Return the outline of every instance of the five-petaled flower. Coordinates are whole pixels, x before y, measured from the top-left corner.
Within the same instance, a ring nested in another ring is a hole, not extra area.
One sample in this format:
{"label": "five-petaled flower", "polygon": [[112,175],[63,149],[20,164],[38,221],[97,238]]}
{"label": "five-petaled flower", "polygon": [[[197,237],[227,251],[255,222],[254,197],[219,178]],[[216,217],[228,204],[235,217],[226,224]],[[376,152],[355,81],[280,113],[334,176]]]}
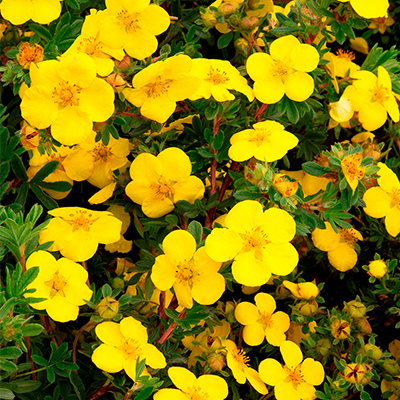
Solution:
{"label": "five-petaled flower", "polygon": [[363,238],[359,231],[353,228],[349,229],[340,229],[336,233],[330,224],[331,223],[325,222],[326,229],[322,229],[316,228],[312,233],[312,240],[315,246],[320,250],[328,252],[328,260],[333,267],[342,272],[352,269],[357,264],[357,253],[355,249],[355,243]]}
{"label": "five-petaled flower", "polygon": [[193,299],[200,304],[207,305],[215,303],[221,296],[225,289],[225,279],[218,271],[223,263],[214,261],[206,254],[204,246],[196,250],[196,242],[194,238],[188,231],[181,230],[177,230],[168,234],[163,241],[163,245],[164,255],[157,256],[152,271],[151,278],[155,286],[160,290],[165,291],[173,287],[179,303],[183,307],[192,308],[193,304]]}
{"label": "five-petaled flower", "polygon": [[253,129],[248,129],[235,133],[230,140],[231,145],[228,154],[232,160],[240,162],[247,160],[254,156],[257,160],[271,162],[281,159],[287,152],[298,144],[298,140],[296,136],[289,132],[285,131],[285,127],[281,124],[275,121],[264,121],[253,124]]}
{"label": "five-petaled flower", "polygon": [[389,0],[337,0],[343,2],[349,2],[353,9],[361,16],[365,18],[371,18],[386,17],[389,6]]}
{"label": "five-petaled flower", "polygon": [[89,301],[92,295],[92,291],[87,285],[88,273],[82,266],[66,258],[55,259],[53,255],[45,251],[40,250],[35,252],[28,258],[26,266],[27,270],[33,267],[39,267],[39,273],[33,282],[28,285],[27,289],[35,289],[34,293],[25,294],[25,297],[43,298],[46,300],[36,303],[30,303],[31,307],[38,310],[46,310],[49,316],[54,320],[60,322],[65,322],[77,319],[79,312],[79,306],[85,304],[85,300]]}
{"label": "five-petaled flower", "polygon": [[31,85],[24,94],[21,105],[21,114],[31,125],[41,129],[51,126],[51,133],[54,138],[61,143],[68,146],[76,144],[84,140],[92,131],[93,121],[106,121],[114,111],[114,92],[111,86],[101,79],[96,77],[96,63],[86,54],[81,53],[63,57],[59,61],[55,60],[44,61],[37,64],[31,64],[30,71]]}
{"label": "five-petaled flower", "polygon": [[74,261],[84,261],[89,259],[96,253],[99,243],[106,244],[114,243],[118,241],[120,237],[122,222],[109,212],[101,211],[94,211],[78,207],[65,207],[51,210],[48,213],[54,217],[43,231],[41,232],[39,242],[42,243],[53,241],[50,251],[60,251],[62,255],[69,258]]}
{"label": "five-petaled flower", "polygon": [[130,174],[132,181],[126,187],[126,193],[135,203],[140,204],[145,215],[151,218],[158,218],[170,212],[174,209],[176,201],[185,200],[192,203],[197,199],[201,199],[204,194],[204,185],[199,178],[191,175],[191,163],[189,157],[179,148],[172,147],[162,151],[157,157],[148,153],[140,153],[132,163],[130,169]]}
{"label": "five-petaled flower", "polygon": [[270,294],[264,293],[258,293],[255,297],[255,305],[248,302],[242,302],[238,304],[235,310],[235,317],[240,324],[245,325],[243,332],[243,339],[248,345],[255,346],[260,345],[263,341],[265,337],[269,343],[275,346],[280,346],[286,339],[285,332],[290,328],[290,317],[285,313],[280,311],[274,312],[276,308],[276,304],[275,300]]}
{"label": "five-petaled flower", "polygon": [[280,349],[285,364],[283,367],[277,360],[270,358],[263,360],[259,366],[259,373],[262,380],[269,385],[274,386],[274,393],[277,400],[292,400],[309,399],[314,398],[315,390],[314,385],[319,385],[323,382],[325,374],[324,369],[321,363],[310,358],[306,358],[303,362],[303,356],[299,346],[293,342],[286,341],[281,344]]}
{"label": "five-petaled flower", "polygon": [[245,350],[238,349],[236,345],[233,341],[229,340],[225,340],[221,343],[226,347],[226,353],[227,365],[231,370],[234,377],[239,384],[244,384],[248,380],[255,390],[264,395],[268,393],[268,391],[263,381],[261,380],[258,372],[252,368],[248,366],[250,359],[246,354]]}
{"label": "five-petaled flower", "polygon": [[279,275],[286,275],[292,272],[298,262],[299,257],[295,247],[289,242],[293,239],[296,229],[296,223],[289,213],[277,208],[271,208],[263,212],[262,206],[258,201],[246,200],[235,205],[225,218],[226,228],[214,228],[206,240],[205,247],[207,254],[213,259],[220,262],[224,262],[234,259],[232,267],[232,273],[236,281],[247,286],[257,286],[265,284],[270,278],[272,273]]}
{"label": "five-petaled flower", "polygon": [[[95,349],[92,355],[92,361],[98,368],[110,373],[116,373],[124,369],[128,376],[134,381],[136,381],[136,365],[138,360],[146,359],[146,365],[156,369],[166,367],[166,361],[162,352],[157,349],[154,345],[148,343],[148,338],[147,329],[138,321],[132,317],[122,318],[120,324],[109,321],[103,322],[95,327],[95,331],[97,336],[103,343]],[[143,374],[148,374],[146,368]]]}
{"label": "five-petaled flower", "polygon": [[278,102],[285,94],[290,99],[294,101],[301,102],[307,100],[312,94],[314,90],[314,79],[307,73],[314,70],[317,66],[319,62],[319,54],[315,47],[308,44],[303,44],[295,37],[291,35],[287,35],[273,41],[270,46],[270,55],[263,53],[254,53],[247,59],[246,68],[249,75],[254,81],[254,93],[256,98],[260,101],[267,104],[273,104]]}
{"label": "five-petaled flower", "polygon": [[166,61],[159,61],[152,64],[145,68],[134,76],[132,83],[133,89],[129,88],[124,89],[122,93],[129,102],[140,108],[140,113],[145,117],[163,124],[172,115],[175,110],[177,101],[182,101],[193,95],[200,87],[201,80],[191,74],[192,66],[192,62],[191,58],[185,55],[179,55],[168,58]]}
{"label": "five-petaled flower", "polygon": [[368,189],[364,195],[363,199],[366,204],[364,211],[370,216],[374,218],[381,218],[385,217],[385,224],[387,232],[392,236],[396,237],[400,232],[400,183],[396,174],[383,163],[377,163],[380,170],[376,173],[379,175],[378,182],[379,187],[373,187]]}
{"label": "five-petaled flower", "polygon": [[16,57],[19,64],[25,68],[23,69],[29,69],[32,62],[36,64],[43,61],[44,52],[44,48],[36,43],[32,45],[28,42],[24,42],[20,44],[18,49],[19,51]]}
{"label": "five-petaled flower", "polygon": [[100,27],[100,41],[113,48],[123,47],[128,54],[132,57],[141,60],[153,54],[156,50],[158,46],[158,42],[155,36],[160,34],[167,30],[170,24],[170,19],[168,13],[161,7],[155,4],[150,4],[150,0],[133,1],[119,0],[105,0],[106,8],[105,12],[106,16],[101,20]]}
{"label": "five-petaled flower", "polygon": [[168,388],[162,389],[154,394],[154,400],[183,400],[187,399],[200,400],[224,400],[228,395],[228,386],[225,380],[221,377],[214,375],[201,375],[198,379],[193,373],[187,369],[182,367],[170,367],[168,370],[168,375],[174,385],[179,389]]}

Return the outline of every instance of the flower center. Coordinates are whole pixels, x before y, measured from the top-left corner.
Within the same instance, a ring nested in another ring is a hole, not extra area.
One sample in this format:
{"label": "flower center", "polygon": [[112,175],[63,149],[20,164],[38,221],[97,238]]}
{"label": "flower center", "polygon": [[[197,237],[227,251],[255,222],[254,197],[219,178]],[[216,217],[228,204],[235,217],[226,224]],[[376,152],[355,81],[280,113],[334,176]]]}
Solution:
{"label": "flower center", "polygon": [[373,102],[377,102],[381,104],[389,100],[390,98],[390,92],[388,88],[382,85],[380,85],[376,84],[374,88],[370,90],[372,94],[372,98],[371,101]]}
{"label": "flower center", "polygon": [[159,76],[156,78],[156,82],[145,86],[147,87],[146,91],[148,96],[152,98],[156,98],[167,93],[170,86],[170,82],[169,80],[165,81],[161,81],[161,79]]}
{"label": "flower center", "polygon": [[111,157],[112,156],[111,149],[103,144],[104,143],[98,143],[93,150],[93,155],[95,162],[106,163]]}
{"label": "flower center", "polygon": [[250,360],[250,359],[242,349],[235,349],[231,351],[231,353],[234,359],[242,368],[246,366]]}
{"label": "flower center", "polygon": [[175,277],[178,282],[184,284],[182,285],[187,285],[192,289],[195,284],[199,282],[199,278],[201,274],[199,270],[195,268],[194,260],[192,259],[188,261],[190,262],[186,262],[177,266],[177,270],[175,273]]}
{"label": "flower center", "polygon": [[283,381],[288,383],[291,382],[293,386],[297,389],[297,386],[305,382],[301,373],[301,365],[299,365],[293,370],[289,368],[289,367],[285,365],[284,367],[284,371],[286,372],[288,376]]}
{"label": "flower center", "polygon": [[44,51],[43,47],[37,44],[32,46],[27,42],[25,42],[20,45],[19,50],[17,57],[18,63],[26,69],[29,69],[31,62],[37,63],[43,60],[43,55]]}
{"label": "flower center", "polygon": [[208,77],[204,80],[210,82],[214,85],[223,84],[229,81],[229,77],[228,77],[226,72],[225,71],[221,71],[217,68],[215,69],[211,66],[209,71],[207,74]]}
{"label": "flower center", "polygon": [[129,15],[127,10],[124,10],[117,14],[118,25],[122,26],[122,28],[126,30],[127,33],[134,32],[135,32],[140,29],[140,27],[138,23],[137,13],[130,14]]}
{"label": "flower center", "polygon": [[134,339],[130,338],[129,338],[125,340],[125,342],[119,347],[123,352],[124,358],[127,359],[132,358],[136,359],[140,357],[143,353],[140,345],[138,341]]}
{"label": "flower center", "polygon": [[400,208],[400,188],[398,189],[393,189],[392,194],[392,206],[396,206]]}
{"label": "flower center", "polygon": [[65,294],[63,290],[66,285],[67,285],[67,281],[66,278],[59,274],[58,270],[53,276],[51,280],[44,282],[46,286],[50,287],[50,299],[53,299],[56,294],[59,294],[63,297],[65,297]]}
{"label": "flower center", "polygon": [[166,198],[172,199],[175,192],[173,186],[175,182],[167,180],[161,176],[158,181],[159,182],[153,182],[150,186],[153,192],[153,196],[161,200],[163,200]]}
{"label": "flower center", "polygon": [[79,106],[79,99],[78,95],[81,93],[81,88],[74,84],[70,85],[68,81],[61,81],[53,90],[52,96],[54,100],[54,103],[59,104],[59,109],[63,109],[67,106]]}
{"label": "flower center", "polygon": [[194,385],[192,386],[187,388],[187,392],[184,392],[184,393],[188,399],[193,400],[205,400],[209,398],[209,394],[203,391],[202,390],[202,389]]}
{"label": "flower center", "polygon": [[357,238],[356,231],[353,229],[343,229],[338,233],[340,233],[341,239],[340,241],[342,242],[346,242],[348,245],[352,245],[360,239]]}
{"label": "flower center", "polygon": [[286,80],[289,74],[293,73],[293,69],[292,64],[293,63],[288,60],[277,60],[279,61],[275,61],[275,65],[272,69],[272,76],[276,76],[280,77],[284,82]]}
{"label": "flower center", "polygon": [[80,44],[77,48],[78,51],[81,51],[85,53],[90,56],[94,56],[99,57],[103,55],[102,50],[103,46],[96,38],[90,37],[88,38],[83,38]]}
{"label": "flower center", "polygon": [[356,57],[354,53],[350,51],[346,51],[341,49],[339,49],[336,53],[337,56],[343,59],[345,59],[351,61],[355,59]]}
{"label": "flower center", "polygon": [[263,258],[262,254],[262,250],[264,249],[266,245],[270,243],[268,240],[268,236],[262,231],[260,227],[258,227],[251,232],[247,232],[243,234],[239,234],[243,241],[243,245],[241,253],[245,253],[254,250],[255,252],[255,257],[259,259]]}
{"label": "flower center", "polygon": [[260,320],[258,320],[262,323],[263,327],[264,330],[268,328],[274,327],[273,326],[274,324],[272,319],[272,315],[269,313],[265,312],[261,312],[259,311],[260,316]]}
{"label": "flower center", "polygon": [[73,227],[73,232],[76,231],[81,228],[85,231],[88,232],[90,231],[90,226],[98,219],[92,219],[92,214],[88,214],[86,210],[79,210],[74,213],[69,214],[69,217],[73,218],[71,219],[63,219]]}
{"label": "flower center", "polygon": [[249,133],[249,141],[251,142],[255,142],[257,146],[258,147],[262,145],[264,143],[270,143],[270,138],[269,138],[271,134],[270,130],[265,128],[259,128],[255,129]]}
{"label": "flower center", "polygon": [[360,166],[361,165],[362,157],[361,153],[357,153],[346,157],[342,160],[342,164],[344,167],[343,171],[344,175],[352,181],[356,179],[360,180],[364,177],[365,168]]}

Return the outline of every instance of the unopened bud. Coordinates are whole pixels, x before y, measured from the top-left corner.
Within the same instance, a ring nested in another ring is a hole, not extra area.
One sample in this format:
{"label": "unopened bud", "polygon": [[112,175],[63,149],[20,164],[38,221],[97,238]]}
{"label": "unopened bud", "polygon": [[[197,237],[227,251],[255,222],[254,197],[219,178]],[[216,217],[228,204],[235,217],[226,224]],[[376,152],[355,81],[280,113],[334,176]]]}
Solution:
{"label": "unopened bud", "polygon": [[121,278],[116,277],[116,278],[113,279],[112,284],[113,289],[123,289],[125,285],[124,280]]}
{"label": "unopened bud", "polygon": [[366,344],[364,347],[365,353],[373,359],[377,361],[382,357],[382,351],[378,346],[371,344]]}
{"label": "unopened bud", "polygon": [[364,364],[350,363],[345,368],[343,373],[345,378],[347,382],[354,384],[361,383],[361,382],[365,376],[366,370]]}
{"label": "unopened bud", "polygon": [[400,366],[395,359],[386,359],[383,364],[382,366],[384,370],[388,373],[393,376],[400,375]]}
{"label": "unopened bud", "polygon": [[322,356],[326,356],[329,354],[331,347],[331,342],[329,339],[326,338],[318,340],[317,344],[316,349]]}
{"label": "unopened bud", "polygon": [[127,69],[131,64],[130,56],[126,54],[122,60],[123,61],[117,61],[115,65],[121,71],[123,71]]}
{"label": "unopened bud", "polygon": [[375,260],[371,262],[370,261],[369,267],[368,274],[377,278],[381,278],[386,274],[388,269],[386,263],[382,260]]}
{"label": "unopened bud", "polygon": [[368,320],[366,318],[362,318],[357,322],[357,326],[361,333],[365,333],[368,334],[372,333],[372,329],[370,324]]}
{"label": "unopened bud", "polygon": [[257,17],[253,16],[252,17],[248,17],[241,19],[243,20],[239,23],[239,27],[244,30],[251,30],[255,28],[259,23],[259,19]]}
{"label": "unopened bud", "polygon": [[97,311],[99,315],[99,316],[105,319],[111,319],[115,317],[118,313],[119,309],[119,302],[111,297],[107,296],[107,297],[100,301],[98,305],[97,306]]}
{"label": "unopened bud", "polygon": [[214,370],[221,371],[222,369],[225,365],[225,356],[220,353],[213,352],[215,353],[211,353],[207,358],[207,364]]}
{"label": "unopened bud", "polygon": [[366,306],[362,303],[355,300],[348,302],[346,306],[345,305],[344,310],[348,312],[352,318],[356,319],[360,319],[361,318],[365,315],[367,310]]}
{"label": "unopened bud", "polygon": [[237,11],[239,7],[239,3],[236,1],[225,1],[223,2],[222,2],[218,9],[224,16],[228,16],[232,14],[236,11]]}
{"label": "unopened bud", "polygon": [[125,87],[127,83],[118,73],[113,73],[106,78],[106,82],[110,84],[113,88],[115,92],[120,93]]}
{"label": "unopened bud", "polygon": [[306,301],[302,301],[297,304],[296,307],[300,313],[301,314],[305,316],[308,316],[314,313],[315,313],[318,308],[318,303],[314,300],[310,301],[312,302]]}
{"label": "unopened bud", "polygon": [[341,320],[337,319],[330,325],[331,327],[331,332],[332,336],[336,339],[342,340],[346,339],[350,336],[351,332],[351,329],[350,324],[348,321],[340,319]]}
{"label": "unopened bud", "polygon": [[285,197],[289,197],[293,195],[297,192],[298,186],[298,182],[296,181],[291,181],[287,178],[286,178],[284,174],[275,174],[273,182],[275,186],[275,187],[278,191],[280,193]]}
{"label": "unopened bud", "polygon": [[206,27],[210,28],[214,27],[217,23],[218,22],[217,20],[216,13],[208,9],[207,8],[205,13],[201,13],[201,17]]}

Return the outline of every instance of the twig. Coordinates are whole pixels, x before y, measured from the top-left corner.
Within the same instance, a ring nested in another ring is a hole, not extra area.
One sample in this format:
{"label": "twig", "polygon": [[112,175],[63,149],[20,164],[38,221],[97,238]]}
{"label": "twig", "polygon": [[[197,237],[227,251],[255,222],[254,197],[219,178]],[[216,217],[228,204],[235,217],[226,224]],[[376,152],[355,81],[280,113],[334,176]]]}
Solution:
{"label": "twig", "polygon": [[78,341],[80,336],[85,329],[95,324],[94,322],[90,322],[80,328],[76,335],[74,339],[72,350],[72,354],[73,362],[76,363],[76,350]]}
{"label": "twig", "polygon": [[[159,339],[158,343],[162,345],[169,337],[172,333],[177,325],[176,321],[175,323],[174,321],[167,329],[160,339]],[[186,309],[184,309],[184,310],[180,312],[178,316],[179,320],[183,320],[185,318],[186,314]]]}

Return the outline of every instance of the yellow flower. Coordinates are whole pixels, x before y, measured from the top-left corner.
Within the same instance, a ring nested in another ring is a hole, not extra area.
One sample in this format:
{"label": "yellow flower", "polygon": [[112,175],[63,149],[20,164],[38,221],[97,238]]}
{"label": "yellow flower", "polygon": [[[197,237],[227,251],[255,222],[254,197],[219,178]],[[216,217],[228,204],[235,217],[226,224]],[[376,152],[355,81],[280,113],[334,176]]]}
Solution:
{"label": "yellow flower", "polygon": [[368,270],[368,274],[371,276],[378,278],[382,278],[386,274],[388,269],[386,263],[382,260],[374,260],[369,263]]}
{"label": "yellow flower", "polygon": [[[92,361],[101,370],[111,373],[116,373],[124,369],[128,376],[134,381],[136,380],[136,364],[138,359],[142,360],[146,358],[146,364],[153,368],[157,369],[166,367],[166,361],[164,355],[153,345],[148,343],[147,329],[138,321],[132,317],[122,318],[119,324],[109,321],[103,322],[95,327],[95,331],[97,336],[103,343],[95,349],[92,355]],[[145,368],[144,374],[148,374]]]}
{"label": "yellow flower", "polygon": [[274,312],[276,308],[276,303],[274,298],[270,295],[266,293],[258,293],[255,297],[255,301],[256,305],[248,302],[242,302],[238,304],[235,310],[235,317],[240,324],[245,325],[243,332],[243,338],[246,343],[251,346],[256,346],[261,344],[265,337],[268,342],[274,346],[280,346],[286,339],[285,332],[289,329],[290,323],[290,317],[285,313],[280,311]]}
{"label": "yellow flower", "polygon": [[100,21],[100,41],[113,48],[124,47],[125,51],[132,57],[141,60],[153,54],[159,45],[155,36],[160,34],[167,30],[170,24],[170,19],[168,13],[161,7],[155,4],[149,4],[150,0],[135,1],[115,0],[106,0],[106,16]]}
{"label": "yellow flower", "polygon": [[385,217],[385,224],[387,232],[392,236],[395,237],[399,234],[400,230],[400,183],[396,174],[383,163],[378,163],[379,170],[377,174],[380,176],[377,181],[379,186],[368,189],[364,195],[363,199],[366,204],[364,211],[373,218],[381,218]]}
{"label": "yellow flower", "polygon": [[243,350],[238,349],[236,345],[233,341],[229,340],[225,340],[222,344],[226,347],[227,355],[226,353],[228,367],[230,368],[235,379],[239,384],[244,384],[248,380],[255,390],[264,395],[268,393],[268,391],[265,385],[260,378],[259,373],[255,370],[248,366],[250,359]]}
{"label": "yellow flower", "polygon": [[42,243],[54,241],[49,251],[60,251],[62,255],[69,258],[74,261],[84,261],[89,259],[96,253],[99,243],[107,244],[116,242],[120,236],[122,222],[113,216],[111,213],[103,211],[94,211],[78,207],[64,207],[51,210],[48,213],[54,217],[47,226],[45,230],[41,232],[39,242]]}
{"label": "yellow flower", "polygon": [[101,140],[97,142],[95,140],[96,134],[93,130],[86,139],[86,140],[80,143],[79,147],[86,151],[91,155],[93,167],[93,172],[87,179],[88,182],[99,188],[103,188],[108,185],[113,181],[113,177],[112,172],[124,166],[128,161],[127,157],[130,153],[129,140],[124,138],[114,139],[111,135],[109,138],[109,142],[106,147]]}
{"label": "yellow flower", "polygon": [[342,171],[349,185],[354,193],[357,188],[359,183],[364,176],[365,171],[365,167],[361,166],[363,158],[362,153],[355,153],[347,156],[342,159],[341,163]]}
{"label": "yellow flower", "polygon": [[140,204],[145,215],[151,218],[158,218],[172,211],[176,202],[180,200],[185,200],[192,203],[197,199],[201,199],[204,194],[204,185],[199,178],[191,175],[191,163],[189,158],[181,149],[172,147],[162,151],[157,157],[148,153],[139,154],[132,163],[130,169],[130,173],[132,180],[126,187],[126,193],[135,203]]}
{"label": "yellow flower", "polygon": [[283,283],[284,287],[286,287],[292,294],[295,298],[307,300],[314,299],[319,295],[319,290],[317,285],[313,282],[304,282],[298,283],[296,284],[287,280],[284,280]]}
{"label": "yellow flower", "polygon": [[384,16],[385,17],[374,18],[368,27],[370,29],[376,29],[382,34],[386,33],[385,32],[387,27],[392,26],[395,22],[395,21],[392,17],[388,17]]}
{"label": "yellow flower", "polygon": [[194,100],[202,98],[208,99],[212,96],[216,101],[221,102],[233,100],[236,98],[229,90],[233,90],[242,93],[247,97],[249,101],[253,101],[254,97],[253,90],[248,84],[245,78],[241,76],[239,71],[228,61],[224,60],[199,58],[193,60],[193,65],[191,74],[201,79],[201,85],[198,91],[191,96],[190,95],[190,100]]}
{"label": "yellow flower", "polygon": [[359,37],[354,38],[356,39],[350,39],[350,44],[352,49],[363,54],[364,54],[368,55],[369,51],[369,48],[368,43],[365,38]]}
{"label": "yellow flower", "polygon": [[213,259],[220,262],[225,262],[233,259],[232,272],[236,281],[247,286],[257,286],[265,284],[270,278],[271,272],[276,275],[286,275],[292,272],[298,262],[299,257],[297,251],[290,242],[294,237],[296,229],[295,221],[286,211],[276,208],[271,208],[263,212],[261,204],[252,200],[245,200],[235,205],[225,218],[226,228],[214,228],[206,240],[205,247],[207,254]]}
{"label": "yellow flower", "polygon": [[249,76],[255,81],[254,86],[254,93],[257,99],[262,102],[268,104],[277,103],[285,94],[290,99],[294,101],[301,102],[309,98],[313,92],[314,88],[314,79],[306,72],[311,72],[317,67],[319,60],[319,55],[317,50],[312,46],[307,44],[303,44],[295,37],[291,35],[287,35],[273,41],[270,47],[270,55],[263,53],[254,53],[248,58],[246,66]]}
{"label": "yellow flower", "polygon": [[287,152],[298,144],[298,140],[296,136],[289,132],[285,131],[285,127],[281,124],[275,121],[264,121],[253,124],[253,129],[246,129],[236,133],[230,138],[231,147],[229,148],[228,155],[232,160],[240,162],[247,160],[254,156],[257,160],[271,162],[281,159]]}
{"label": "yellow flower", "polygon": [[354,114],[354,111],[351,100],[342,95],[338,102],[334,102],[329,104],[329,113],[332,119],[336,122],[341,124],[350,121]]}
{"label": "yellow flower", "polygon": [[26,69],[30,68],[31,62],[36,64],[42,61],[43,59],[44,50],[43,47],[37,44],[32,45],[28,42],[24,42],[20,44],[18,49],[19,51],[17,55],[17,59],[18,63]]}
{"label": "yellow flower", "polygon": [[182,400],[186,399],[201,400],[224,400],[228,395],[228,386],[225,380],[221,377],[214,375],[201,375],[198,379],[193,373],[187,369],[182,367],[170,367],[168,370],[168,374],[173,383],[178,389],[168,388],[160,390],[154,394],[153,399],[156,400]]}
{"label": "yellow flower", "polygon": [[368,18],[374,18],[383,17],[387,16],[387,11],[389,7],[389,0],[337,0],[343,2],[349,2],[352,7],[361,17]]}
{"label": "yellow flower", "polygon": [[103,76],[111,74],[114,68],[114,61],[111,59],[112,57],[120,61],[123,59],[125,54],[121,46],[117,46],[118,48],[108,46],[102,42],[99,38],[100,25],[102,20],[107,14],[106,12],[93,9],[90,9],[90,15],[86,16],[85,20],[82,27],[81,33],[67,51],[62,56],[62,57],[78,53],[84,53],[91,57],[95,63],[98,75]]}
{"label": "yellow flower", "polygon": [[354,111],[359,112],[359,120],[364,129],[371,131],[378,129],[387,121],[387,112],[395,123],[399,121],[399,108],[392,90],[391,78],[385,68],[378,66],[378,78],[370,71],[361,70],[356,72],[351,76],[356,80],[344,90],[343,96],[349,98],[352,103]]}
{"label": "yellow flower", "polygon": [[145,68],[135,75],[132,81],[133,89],[127,88],[122,92],[126,99],[135,106],[140,108],[140,113],[145,117],[163,124],[172,115],[175,110],[177,101],[182,101],[193,95],[200,88],[200,80],[196,77],[191,75],[192,66],[192,62],[191,58],[185,55],[179,55],[169,58],[164,61],[159,61],[152,64]]}
{"label": "yellow flower", "polygon": [[350,336],[351,332],[351,329],[350,322],[341,319],[337,319],[333,321],[334,322],[330,325],[331,329],[331,332],[332,336],[336,339],[342,340],[346,339]]}
{"label": "yellow flower", "polygon": [[[56,170],[45,178],[43,182],[53,182],[66,181],[72,185],[74,181],[83,181],[89,177],[93,170],[93,165],[91,161],[91,157],[86,151],[76,148],[72,148],[65,146],[59,146],[56,151],[51,150],[50,156],[48,153],[41,154],[37,149],[32,149],[32,157],[29,162],[30,166],[27,172],[29,177],[32,178],[46,163],[53,161],[58,161],[59,164]],[[66,197],[70,191],[62,192],[44,188],[43,190],[52,197],[58,200]]]}
{"label": "yellow flower", "polygon": [[344,272],[353,268],[357,262],[357,254],[354,248],[354,243],[360,240],[363,240],[362,236],[359,231],[353,228],[349,229],[339,229],[337,234],[333,229],[329,222],[325,222],[326,229],[324,230],[317,228],[312,232],[312,240],[315,246],[320,250],[328,252],[328,259],[331,265],[339,271]]}
{"label": "yellow flower", "polygon": [[285,364],[283,367],[277,360],[270,358],[263,360],[259,366],[259,373],[262,380],[269,385],[274,386],[274,393],[277,400],[290,400],[309,399],[314,398],[315,390],[314,385],[319,385],[323,382],[325,374],[324,369],[321,363],[310,358],[306,358],[303,362],[303,356],[299,346],[293,342],[286,341],[281,344],[280,349]]}
{"label": "yellow flower", "polygon": [[360,66],[351,61],[356,58],[353,52],[349,51],[345,51],[341,49],[339,49],[336,54],[337,55],[333,54],[333,61],[335,65],[336,76],[340,77],[344,77],[351,76],[360,69]]}
{"label": "yellow flower", "polygon": [[285,174],[275,174],[274,176],[273,183],[275,187],[278,191],[280,193],[285,197],[290,197],[296,194],[296,193],[298,189],[298,182],[296,181],[292,181],[285,176]]}
{"label": "yellow flower", "polygon": [[26,150],[32,150],[36,148],[40,143],[39,135],[38,130],[33,127],[32,127],[24,121],[23,120],[23,125],[21,129],[21,131],[19,135],[21,144]]}
{"label": "yellow flower", "polygon": [[60,0],[4,0],[0,5],[0,10],[3,18],[9,21],[14,25],[19,25],[24,23],[31,19],[40,24],[47,24],[59,17],[61,10],[61,5]]}
{"label": "yellow flower", "polygon": [[88,273],[82,266],[66,258],[61,258],[57,260],[48,252],[39,250],[35,252],[28,258],[26,266],[27,270],[33,267],[39,267],[39,274],[26,289],[37,289],[34,293],[25,294],[25,297],[43,298],[47,299],[37,303],[30,303],[31,307],[38,310],[46,310],[49,316],[54,320],[60,322],[65,322],[77,319],[79,312],[79,306],[85,304],[85,300],[89,301],[92,295],[92,291],[87,285]]}
{"label": "yellow flower", "polygon": [[159,289],[163,291],[167,290],[173,287],[179,303],[183,307],[192,308],[193,304],[193,299],[200,304],[205,305],[209,305],[215,303],[221,296],[225,289],[225,279],[218,271],[223,263],[213,261],[206,253],[204,247],[199,248],[196,252],[196,242],[193,236],[189,232],[182,230],[177,230],[168,234],[165,238],[162,243],[164,255],[157,256],[152,271],[151,278],[155,286]]}
{"label": "yellow flower", "polygon": [[31,86],[24,94],[21,105],[22,116],[32,125],[40,129],[51,127],[51,133],[54,138],[61,143],[68,146],[76,144],[84,140],[92,131],[93,121],[106,121],[114,111],[114,92],[111,86],[101,79],[96,77],[96,67],[94,61],[86,54],[77,54],[64,57],[59,61],[55,60],[44,61],[36,65],[32,63],[30,70]]}
{"label": "yellow flower", "polygon": [[119,219],[122,223],[120,235],[120,239],[116,242],[108,244],[107,243],[104,249],[112,253],[115,252],[123,253],[127,253],[132,250],[133,241],[129,241],[125,239],[123,235],[125,234],[130,224],[131,220],[129,213],[125,212],[123,206],[116,205],[112,205],[106,210],[112,213],[115,217]]}
{"label": "yellow flower", "polygon": [[199,117],[199,115],[189,115],[189,116],[172,121],[171,123],[162,127],[160,132],[151,132],[151,130],[148,131],[144,134],[153,136],[154,137],[170,131],[172,131],[175,133],[179,134],[183,132],[185,128],[183,124],[192,124],[193,117],[195,116]]}

